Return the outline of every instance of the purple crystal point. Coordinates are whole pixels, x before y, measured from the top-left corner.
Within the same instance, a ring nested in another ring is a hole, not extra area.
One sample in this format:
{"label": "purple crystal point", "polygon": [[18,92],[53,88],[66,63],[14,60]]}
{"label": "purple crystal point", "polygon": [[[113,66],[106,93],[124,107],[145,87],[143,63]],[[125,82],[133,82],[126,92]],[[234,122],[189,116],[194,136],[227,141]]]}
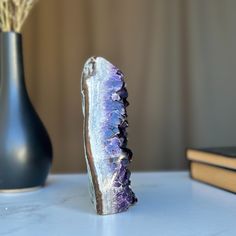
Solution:
{"label": "purple crystal point", "polygon": [[127,147],[127,135],[126,128],[128,127],[126,107],[129,105],[127,100],[128,94],[123,74],[119,69],[103,58],[99,57],[91,57],[85,64],[82,75],[82,90],[83,102],[84,124],[84,138],[87,167],[90,179],[90,188],[92,199],[98,214],[111,214],[121,212],[126,210],[137,201],[135,196],[130,187],[130,172],[127,168],[132,158],[132,152]]}

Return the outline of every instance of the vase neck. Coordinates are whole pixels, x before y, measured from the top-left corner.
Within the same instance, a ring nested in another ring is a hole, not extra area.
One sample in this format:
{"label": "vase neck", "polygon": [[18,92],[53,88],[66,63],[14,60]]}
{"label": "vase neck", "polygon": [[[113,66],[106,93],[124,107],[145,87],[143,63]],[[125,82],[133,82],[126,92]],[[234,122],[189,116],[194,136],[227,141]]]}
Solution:
{"label": "vase neck", "polygon": [[24,79],[23,53],[22,50],[22,35],[14,32],[1,32],[0,35],[0,83],[1,89],[5,90],[4,91],[17,89],[18,91],[25,88]]}

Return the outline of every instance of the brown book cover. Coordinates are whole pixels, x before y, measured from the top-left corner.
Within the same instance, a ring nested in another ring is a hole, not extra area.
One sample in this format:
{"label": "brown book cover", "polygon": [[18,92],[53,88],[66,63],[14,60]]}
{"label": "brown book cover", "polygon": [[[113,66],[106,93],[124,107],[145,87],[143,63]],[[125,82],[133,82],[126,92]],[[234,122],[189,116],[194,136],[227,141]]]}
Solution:
{"label": "brown book cover", "polygon": [[199,162],[191,161],[190,166],[190,176],[194,179],[199,181],[231,192],[236,193],[236,171],[231,169],[224,168]]}
{"label": "brown book cover", "polygon": [[191,161],[199,162],[207,164],[225,168],[236,170],[236,147],[215,147],[213,148],[203,148],[199,149],[191,148],[187,149],[186,154],[188,160]]}

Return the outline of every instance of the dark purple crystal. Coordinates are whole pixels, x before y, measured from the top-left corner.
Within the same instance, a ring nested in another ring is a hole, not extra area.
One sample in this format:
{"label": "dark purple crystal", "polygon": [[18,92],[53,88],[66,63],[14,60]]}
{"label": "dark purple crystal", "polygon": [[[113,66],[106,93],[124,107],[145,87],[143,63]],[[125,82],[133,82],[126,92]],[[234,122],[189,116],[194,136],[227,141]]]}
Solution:
{"label": "dark purple crystal", "polygon": [[127,148],[127,130],[128,125],[126,108],[129,104],[127,100],[128,94],[124,80],[124,76],[122,72],[102,57],[93,57],[88,60],[85,65],[82,76],[82,83],[83,105],[85,119],[84,126],[86,159],[90,176],[90,181],[92,201],[95,205],[98,214],[110,214],[125,211],[138,200],[130,187],[130,173],[128,166],[132,158],[132,154],[131,150]]}

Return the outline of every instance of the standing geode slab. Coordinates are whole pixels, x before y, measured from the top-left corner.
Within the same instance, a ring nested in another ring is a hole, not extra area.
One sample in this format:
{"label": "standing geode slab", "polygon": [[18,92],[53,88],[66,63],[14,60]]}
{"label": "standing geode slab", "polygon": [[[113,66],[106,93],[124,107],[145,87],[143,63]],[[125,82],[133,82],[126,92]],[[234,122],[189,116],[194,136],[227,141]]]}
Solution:
{"label": "standing geode slab", "polygon": [[84,66],[82,77],[82,91],[83,103],[84,125],[84,135],[85,153],[90,182],[90,189],[92,201],[98,214],[112,214],[125,211],[138,200],[130,187],[130,173],[128,166],[132,157],[132,152],[127,147],[127,134],[126,129],[128,125],[126,107],[128,106],[126,85],[124,81],[124,77],[121,71],[105,59],[100,57],[93,57],[88,59]]}

